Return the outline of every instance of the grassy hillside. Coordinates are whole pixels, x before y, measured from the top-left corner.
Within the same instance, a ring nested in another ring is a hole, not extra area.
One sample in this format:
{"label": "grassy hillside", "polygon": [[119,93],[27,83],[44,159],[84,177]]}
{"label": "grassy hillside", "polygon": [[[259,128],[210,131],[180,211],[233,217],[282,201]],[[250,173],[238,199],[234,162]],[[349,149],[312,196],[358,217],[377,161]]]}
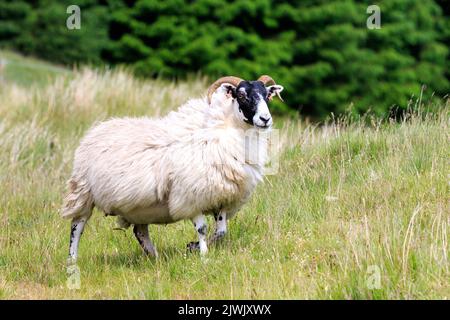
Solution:
{"label": "grassy hillside", "polygon": [[7,51],[0,50],[0,69],[3,65],[3,71],[0,76],[0,80],[2,79],[9,82],[13,82],[22,86],[36,85],[43,86],[53,80],[60,75],[70,75],[70,70],[57,66],[32,58],[25,58],[18,54]]}
{"label": "grassy hillside", "polygon": [[449,173],[449,102],[443,102],[438,113],[433,115],[420,112],[401,123],[342,121],[318,127],[299,122],[278,120],[283,144],[279,173],[268,177],[245,207],[229,224],[229,233],[221,245],[212,248],[206,259],[185,252],[185,244],[197,237],[189,221],[164,226],[150,226],[150,234],[161,256],[157,261],[144,257],[131,231],[114,231],[115,220],[95,211],[81,240],[78,266],[81,273],[80,290],[68,290],[66,264],[69,235],[69,222],[61,219],[58,212],[71,169],[73,152],[85,130],[95,121],[122,115],[162,115],[188,98],[203,95],[207,84],[203,79],[179,84],[156,81],[139,81],[122,71],[99,73],[85,68],[67,77],[65,71],[45,84],[28,87],[17,86],[9,74],[0,88],[0,298],[186,298],[190,299],[239,298],[315,298],[374,299],[449,298]]}

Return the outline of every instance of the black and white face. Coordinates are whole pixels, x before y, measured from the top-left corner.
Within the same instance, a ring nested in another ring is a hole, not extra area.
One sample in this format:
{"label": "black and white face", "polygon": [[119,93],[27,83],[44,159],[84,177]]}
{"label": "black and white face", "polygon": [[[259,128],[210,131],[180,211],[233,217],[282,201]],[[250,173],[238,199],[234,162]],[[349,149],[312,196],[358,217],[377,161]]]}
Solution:
{"label": "black and white face", "polygon": [[238,111],[242,120],[249,124],[259,128],[269,128],[273,123],[272,117],[269,110],[268,105],[269,102],[275,94],[280,93],[283,89],[283,87],[279,85],[274,85],[266,87],[264,85],[261,81],[242,81],[233,91],[233,96],[236,100],[238,104]]}

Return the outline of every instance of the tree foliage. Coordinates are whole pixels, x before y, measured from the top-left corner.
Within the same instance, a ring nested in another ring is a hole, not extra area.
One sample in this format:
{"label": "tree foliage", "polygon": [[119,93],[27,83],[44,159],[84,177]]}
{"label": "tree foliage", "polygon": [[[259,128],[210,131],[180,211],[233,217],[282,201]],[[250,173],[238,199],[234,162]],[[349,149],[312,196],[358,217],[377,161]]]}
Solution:
{"label": "tree foliage", "polygon": [[43,5],[47,1],[23,1],[1,2],[0,6],[8,7],[7,20],[0,23],[0,38],[21,50],[64,63],[102,61],[112,64],[130,64],[138,75],[182,78],[191,73],[199,72],[215,77],[226,75],[237,75],[251,80],[262,74],[270,74],[285,87],[284,97],[289,107],[312,115],[321,116],[332,112],[339,113],[350,107],[361,114],[369,109],[383,115],[393,106],[406,107],[411,96],[420,94],[422,86],[426,86],[425,95],[443,95],[449,92],[449,20],[444,1],[398,0],[378,1],[381,12],[381,29],[369,30],[366,26],[367,15],[366,10],[373,1],[339,0],[260,0],[256,1],[240,0],[182,0],[96,1],[83,0],[81,4],[84,24],[80,32],[64,30],[66,14],[62,4]]}
{"label": "tree foliage", "polygon": [[108,44],[108,22],[109,10],[104,2],[92,0],[77,0],[76,3],[81,9],[82,28],[78,30],[69,30],[66,26],[66,21],[69,15],[66,11],[68,6],[75,2],[68,0],[58,1],[42,0],[28,1],[0,0],[0,46],[15,49],[23,53],[41,57],[53,62],[69,65],[83,63],[90,63],[95,64],[102,63],[101,54]]}

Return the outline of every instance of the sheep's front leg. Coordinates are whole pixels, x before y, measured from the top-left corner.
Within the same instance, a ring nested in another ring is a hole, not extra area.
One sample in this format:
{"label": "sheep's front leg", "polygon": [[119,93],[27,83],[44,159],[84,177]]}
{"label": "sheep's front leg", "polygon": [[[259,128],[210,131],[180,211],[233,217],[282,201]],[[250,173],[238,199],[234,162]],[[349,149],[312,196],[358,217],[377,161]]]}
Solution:
{"label": "sheep's front leg", "polygon": [[227,223],[226,214],[223,210],[217,214],[214,215],[214,216],[216,223],[216,228],[213,236],[210,238],[209,242],[212,243],[217,241],[221,239],[225,236],[227,229]]}
{"label": "sheep's front leg", "polygon": [[193,250],[199,249],[200,250],[200,254],[206,254],[208,250],[206,241],[207,229],[206,217],[202,214],[200,214],[192,219],[192,221],[196,230],[198,234],[199,240],[198,242],[192,242],[188,244],[188,249]]}
{"label": "sheep's front leg", "polygon": [[149,240],[148,225],[144,224],[136,224],[138,225],[134,225],[133,231],[139,243],[143,249],[146,254],[151,256],[156,257],[158,256],[157,252],[150,239]]}

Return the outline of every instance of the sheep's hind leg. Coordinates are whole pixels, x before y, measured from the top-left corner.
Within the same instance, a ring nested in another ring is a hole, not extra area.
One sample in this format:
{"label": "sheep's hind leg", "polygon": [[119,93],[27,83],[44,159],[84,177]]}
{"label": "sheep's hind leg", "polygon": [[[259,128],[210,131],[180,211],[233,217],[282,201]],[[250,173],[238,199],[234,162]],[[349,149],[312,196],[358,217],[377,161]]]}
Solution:
{"label": "sheep's hind leg", "polygon": [[225,235],[227,230],[227,223],[226,214],[223,210],[217,214],[214,215],[214,216],[216,223],[216,227],[215,231],[213,235],[209,240],[209,243],[213,243],[218,241],[222,239]]}
{"label": "sheep's hind leg", "polygon": [[207,233],[207,227],[205,215],[201,214],[192,219],[194,226],[197,231],[199,239],[199,241],[197,242],[192,242],[187,245],[188,249],[192,251],[193,250],[200,250],[200,254],[206,254],[208,250],[207,245],[206,237]]}
{"label": "sheep's hind leg", "polygon": [[158,256],[157,252],[151,241],[149,237],[148,229],[148,225],[144,224],[136,224],[138,225],[134,225],[133,231],[139,243],[143,249],[146,254],[151,256],[156,257]]}
{"label": "sheep's hind leg", "polygon": [[78,254],[78,245],[86,223],[89,218],[90,217],[79,217],[73,219],[71,225],[70,241],[69,250],[69,258],[68,263],[71,264],[76,262]]}

